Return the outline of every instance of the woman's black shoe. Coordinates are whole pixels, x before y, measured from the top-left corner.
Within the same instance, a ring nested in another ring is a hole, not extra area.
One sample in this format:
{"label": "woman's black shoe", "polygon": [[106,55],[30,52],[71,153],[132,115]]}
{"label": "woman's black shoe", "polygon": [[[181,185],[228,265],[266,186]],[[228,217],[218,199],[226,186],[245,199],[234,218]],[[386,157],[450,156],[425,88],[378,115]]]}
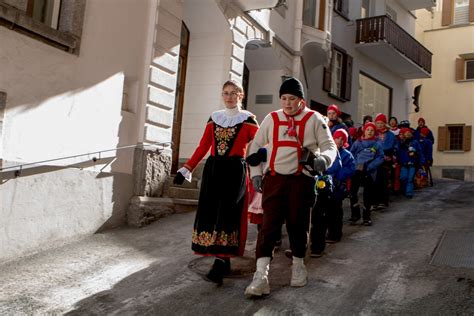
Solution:
{"label": "woman's black shoe", "polygon": [[204,277],[205,280],[211,282],[215,283],[219,285],[222,285],[224,275],[228,275],[230,272],[230,259],[226,258],[227,259],[216,258],[213,265],[211,269]]}

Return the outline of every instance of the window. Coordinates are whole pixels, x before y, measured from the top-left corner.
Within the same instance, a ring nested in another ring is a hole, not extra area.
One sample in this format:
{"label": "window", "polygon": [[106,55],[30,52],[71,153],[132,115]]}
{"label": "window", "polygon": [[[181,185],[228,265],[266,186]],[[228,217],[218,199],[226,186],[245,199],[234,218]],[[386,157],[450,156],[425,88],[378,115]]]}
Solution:
{"label": "window", "polygon": [[448,126],[448,136],[449,140],[448,142],[449,146],[448,150],[462,150],[463,146],[463,126]]}
{"label": "window", "polygon": [[474,54],[464,54],[459,56],[462,58],[456,58],[455,77],[456,81],[461,82],[474,80]]}
{"label": "window", "polygon": [[317,1],[313,0],[304,0],[303,13],[303,24],[311,27],[315,27],[316,26],[317,6],[316,7]]}
{"label": "window", "polygon": [[303,13],[303,24],[310,27],[316,28],[320,30],[324,31],[325,25],[325,16],[326,0],[304,0]]}
{"label": "window", "polygon": [[329,67],[324,67],[323,74],[323,90],[328,92],[330,96],[342,101],[348,101],[351,99],[352,65],[353,58],[342,49],[333,47],[331,61]]}
{"label": "window", "polygon": [[442,0],[442,26],[448,26],[454,24],[466,24],[470,22],[474,22],[474,10],[472,6],[474,2],[471,0]]}
{"label": "window", "polygon": [[64,0],[0,0],[0,24],[10,29],[32,37],[50,45],[75,54],[79,54],[79,47],[83,24],[86,0],[62,1]]}
{"label": "window", "polygon": [[343,59],[343,54],[335,49],[334,53],[333,60],[331,67],[332,76],[331,79],[331,93],[337,96],[341,96],[342,81]]}
{"label": "window", "polygon": [[370,0],[362,0],[361,7],[361,18],[366,18],[370,16],[369,14],[370,4]]}
{"label": "window", "polygon": [[465,75],[466,80],[473,80],[474,78],[474,59],[470,60],[466,60],[465,62],[466,76]]}
{"label": "window", "polygon": [[28,16],[32,17],[33,19],[49,26],[54,29],[58,29],[59,13],[62,0],[28,0],[28,4],[26,12]]}
{"label": "window", "polygon": [[464,151],[462,152],[470,151],[471,147],[471,142],[472,126],[467,126],[464,124],[450,124],[443,126],[438,127],[438,151]]}
{"label": "window", "polygon": [[368,115],[372,115],[373,118],[378,113],[390,113],[391,109],[391,88],[385,85],[363,73],[359,73],[359,86],[358,105],[357,118],[358,122],[362,122],[363,116]]}
{"label": "window", "polygon": [[335,0],[334,3],[334,11],[336,11],[336,12],[347,20],[349,20],[349,10],[348,3],[349,5],[349,0]]}
{"label": "window", "polygon": [[469,23],[469,0],[455,0],[454,5],[454,24],[462,24]]}

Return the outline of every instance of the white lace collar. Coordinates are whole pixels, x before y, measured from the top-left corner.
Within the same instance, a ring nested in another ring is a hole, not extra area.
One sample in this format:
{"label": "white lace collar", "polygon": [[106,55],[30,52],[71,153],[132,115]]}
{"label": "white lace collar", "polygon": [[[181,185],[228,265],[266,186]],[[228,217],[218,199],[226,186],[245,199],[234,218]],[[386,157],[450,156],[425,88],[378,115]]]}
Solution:
{"label": "white lace collar", "polygon": [[234,126],[243,122],[250,116],[253,114],[245,110],[242,110],[237,106],[231,109],[227,108],[223,110],[216,111],[211,114],[211,119],[217,124],[225,128]]}

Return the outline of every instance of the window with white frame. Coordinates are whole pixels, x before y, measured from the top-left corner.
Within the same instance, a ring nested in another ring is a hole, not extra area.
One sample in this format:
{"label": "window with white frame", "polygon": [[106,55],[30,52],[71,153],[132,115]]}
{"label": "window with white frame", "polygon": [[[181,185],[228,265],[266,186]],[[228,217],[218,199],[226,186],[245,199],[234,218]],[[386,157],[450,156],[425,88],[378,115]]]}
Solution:
{"label": "window with white frame", "polygon": [[303,24],[307,26],[314,27],[318,26],[317,25],[317,18],[318,14],[317,10],[318,10],[317,4],[318,0],[304,0],[303,13]]}
{"label": "window with white frame", "polygon": [[454,5],[454,24],[460,24],[469,23],[469,0],[455,0]]}
{"label": "window with white frame", "polygon": [[391,93],[391,88],[384,85],[364,74],[360,72],[359,77],[359,82],[358,111],[357,116],[358,122],[362,122],[363,116],[370,115],[374,118],[377,113],[390,113]]}
{"label": "window with white frame", "polygon": [[343,49],[333,44],[331,61],[329,66],[323,68],[323,90],[328,92],[329,96],[344,102],[351,100],[352,82],[352,69],[353,57],[350,55]]}
{"label": "window with white frame", "polygon": [[343,54],[337,50],[333,50],[333,54],[334,54],[332,61],[331,68],[332,77],[331,78],[331,93],[334,95],[339,96],[341,95],[342,81],[343,59]]}

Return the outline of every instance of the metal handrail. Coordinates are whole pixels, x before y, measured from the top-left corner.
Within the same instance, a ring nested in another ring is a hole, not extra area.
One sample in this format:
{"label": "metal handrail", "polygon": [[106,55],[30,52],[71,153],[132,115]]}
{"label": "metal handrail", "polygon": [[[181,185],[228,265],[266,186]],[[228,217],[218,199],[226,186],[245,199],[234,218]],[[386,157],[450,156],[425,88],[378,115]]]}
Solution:
{"label": "metal handrail", "polygon": [[153,146],[160,147],[160,146],[164,149],[167,145],[171,145],[174,143],[170,141],[170,142],[157,143],[145,144],[139,144],[122,146],[111,149],[102,150],[94,152],[87,153],[69,156],[40,161],[13,166],[6,167],[4,168],[0,168],[0,172],[3,172],[5,170],[13,169],[17,168],[19,170],[15,170],[15,172],[21,172],[24,166],[37,165],[49,162],[70,159],[85,156],[96,155],[100,156],[98,158],[94,156],[91,160],[95,162],[100,159],[101,153],[136,147],[139,146]]}

